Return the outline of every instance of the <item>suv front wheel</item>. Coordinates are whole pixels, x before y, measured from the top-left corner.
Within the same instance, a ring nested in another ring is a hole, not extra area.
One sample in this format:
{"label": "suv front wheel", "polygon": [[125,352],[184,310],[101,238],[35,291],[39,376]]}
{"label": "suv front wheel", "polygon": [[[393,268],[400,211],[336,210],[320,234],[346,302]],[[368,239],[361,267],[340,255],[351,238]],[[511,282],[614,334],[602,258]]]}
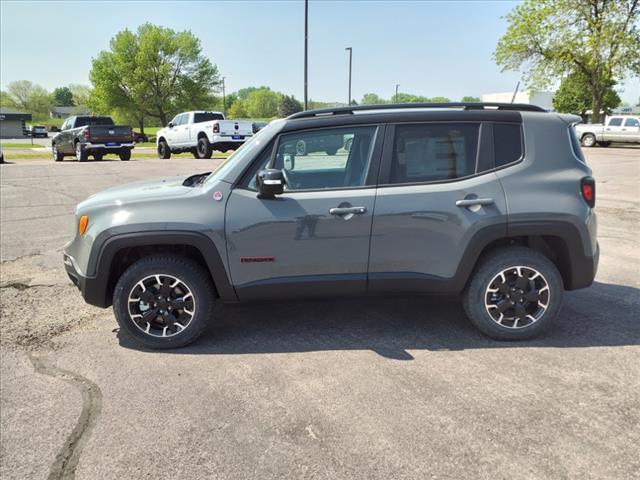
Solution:
{"label": "suv front wheel", "polygon": [[537,336],[552,322],[561,308],[563,292],[563,284],[561,276],[556,267],[549,259],[540,253],[529,248],[513,246],[494,250],[481,260],[463,294],[463,306],[471,322],[482,332],[488,336],[498,340],[525,340]]}
{"label": "suv front wheel", "polygon": [[215,295],[213,286],[207,273],[195,261],[176,255],[154,255],[141,259],[128,268],[119,279],[114,290],[113,301],[114,313],[121,329],[125,331],[139,343],[154,349],[167,349],[185,346],[198,338],[204,331],[212,315]]}

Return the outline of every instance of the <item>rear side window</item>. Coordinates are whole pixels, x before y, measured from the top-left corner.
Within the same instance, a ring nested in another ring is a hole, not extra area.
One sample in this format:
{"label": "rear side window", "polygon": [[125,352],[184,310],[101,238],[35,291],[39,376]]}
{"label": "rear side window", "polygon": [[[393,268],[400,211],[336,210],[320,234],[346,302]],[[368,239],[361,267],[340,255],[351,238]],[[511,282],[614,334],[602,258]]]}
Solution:
{"label": "rear side window", "polygon": [[222,114],[210,112],[206,112],[202,113],[195,113],[194,116],[194,123],[201,123],[216,120],[224,120],[224,118]]}
{"label": "rear side window", "polygon": [[458,124],[454,123],[401,125],[396,126],[390,179],[390,183],[397,184],[426,182],[448,180],[473,175],[475,170],[478,148],[479,125],[468,123]]}
{"label": "rear side window", "polygon": [[622,121],[623,119],[619,117],[614,118],[610,119],[609,124],[609,126],[620,126],[622,125]]}
{"label": "rear side window", "polygon": [[640,122],[638,119],[634,118],[627,118],[625,121],[624,126],[635,127],[636,127],[640,126]]}
{"label": "rear side window", "polygon": [[500,167],[519,160],[522,156],[522,139],[521,126],[518,124],[501,124],[497,123],[493,125],[494,139],[495,167]]}

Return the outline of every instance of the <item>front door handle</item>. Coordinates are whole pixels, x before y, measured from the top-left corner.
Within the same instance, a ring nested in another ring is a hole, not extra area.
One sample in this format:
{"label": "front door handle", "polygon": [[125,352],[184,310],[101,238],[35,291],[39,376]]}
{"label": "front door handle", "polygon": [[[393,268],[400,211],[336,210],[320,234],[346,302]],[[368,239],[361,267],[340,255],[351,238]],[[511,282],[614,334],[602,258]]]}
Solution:
{"label": "front door handle", "polygon": [[475,198],[471,199],[464,199],[456,201],[456,206],[461,207],[483,206],[490,205],[494,205],[494,200],[491,198]]}
{"label": "front door handle", "polygon": [[337,207],[329,209],[329,213],[332,215],[336,215],[341,216],[341,215],[358,214],[363,214],[367,211],[366,207],[361,206],[357,207]]}

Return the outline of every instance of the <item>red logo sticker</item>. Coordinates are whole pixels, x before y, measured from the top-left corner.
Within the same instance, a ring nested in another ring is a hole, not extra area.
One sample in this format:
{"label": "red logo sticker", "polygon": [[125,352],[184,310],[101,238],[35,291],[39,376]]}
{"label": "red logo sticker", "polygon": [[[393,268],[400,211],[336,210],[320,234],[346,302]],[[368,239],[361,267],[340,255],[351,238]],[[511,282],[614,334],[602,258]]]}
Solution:
{"label": "red logo sticker", "polygon": [[222,192],[218,191],[217,190],[214,194],[214,200],[219,201],[221,201],[223,197],[223,196]]}

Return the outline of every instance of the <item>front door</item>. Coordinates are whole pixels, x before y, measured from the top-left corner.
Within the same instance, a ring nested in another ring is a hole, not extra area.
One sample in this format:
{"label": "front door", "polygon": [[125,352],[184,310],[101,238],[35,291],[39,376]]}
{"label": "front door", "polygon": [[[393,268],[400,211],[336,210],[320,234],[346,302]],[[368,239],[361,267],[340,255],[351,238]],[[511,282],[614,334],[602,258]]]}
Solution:
{"label": "front door", "polygon": [[604,128],[603,137],[605,141],[623,141],[622,134],[623,136],[623,125],[624,117],[612,117]]}
{"label": "front door", "polygon": [[[365,292],[372,220],[376,189],[374,185],[381,142],[380,128],[375,126],[315,130],[281,135],[275,147],[257,160],[246,180],[232,191],[226,210],[226,233],[229,263],[233,283],[241,300],[298,296],[352,295]],[[266,166],[283,170],[287,182],[284,193],[273,199],[259,199],[256,192],[255,173]]]}

